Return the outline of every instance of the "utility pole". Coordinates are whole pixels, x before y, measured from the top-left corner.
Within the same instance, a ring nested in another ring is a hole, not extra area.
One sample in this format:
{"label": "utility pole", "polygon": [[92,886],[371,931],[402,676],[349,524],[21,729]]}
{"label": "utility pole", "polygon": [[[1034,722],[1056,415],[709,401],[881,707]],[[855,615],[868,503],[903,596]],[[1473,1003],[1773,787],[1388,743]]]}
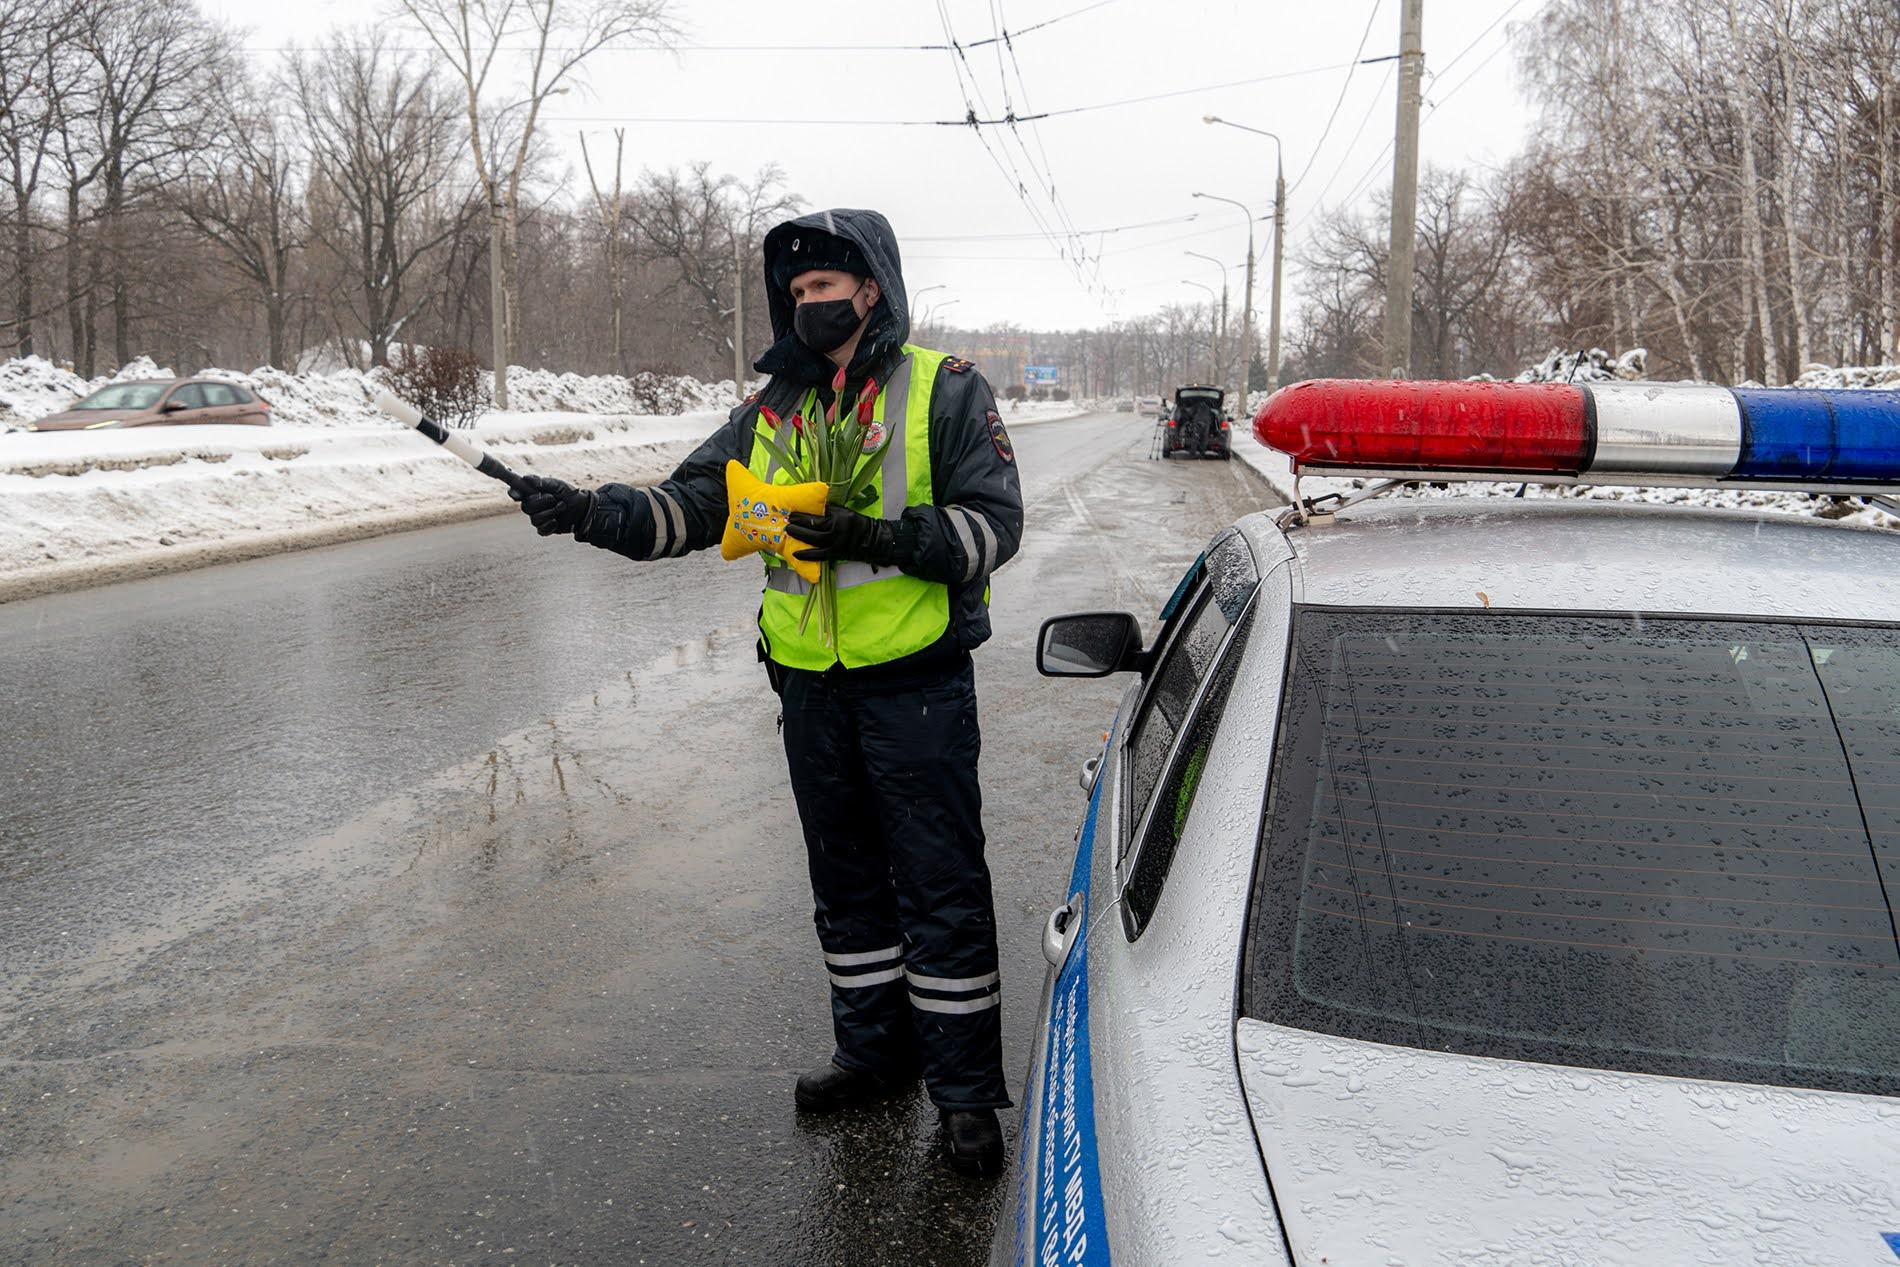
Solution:
{"label": "utility pole", "polygon": [[1422,40],[1422,0],[1402,0],[1400,71],[1398,89],[1388,265],[1388,292],[1384,331],[1385,373],[1394,378],[1409,374],[1416,214],[1419,120],[1423,61]]}
{"label": "utility pole", "polygon": [[1275,194],[1272,281],[1267,391],[1276,391],[1280,384],[1281,307],[1283,244],[1286,215],[1286,187],[1277,144],[1276,147],[1276,190]]}

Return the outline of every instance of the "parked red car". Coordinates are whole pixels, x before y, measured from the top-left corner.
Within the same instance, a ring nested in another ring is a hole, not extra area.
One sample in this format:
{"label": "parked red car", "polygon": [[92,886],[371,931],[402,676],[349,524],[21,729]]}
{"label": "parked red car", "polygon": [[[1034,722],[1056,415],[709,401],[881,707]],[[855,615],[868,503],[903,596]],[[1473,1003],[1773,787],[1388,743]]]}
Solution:
{"label": "parked red car", "polygon": [[93,430],[154,425],[223,424],[269,425],[270,405],[264,399],[236,384],[210,379],[179,379],[164,381],[134,381],[111,384],[92,393],[65,409],[25,425],[27,431]]}

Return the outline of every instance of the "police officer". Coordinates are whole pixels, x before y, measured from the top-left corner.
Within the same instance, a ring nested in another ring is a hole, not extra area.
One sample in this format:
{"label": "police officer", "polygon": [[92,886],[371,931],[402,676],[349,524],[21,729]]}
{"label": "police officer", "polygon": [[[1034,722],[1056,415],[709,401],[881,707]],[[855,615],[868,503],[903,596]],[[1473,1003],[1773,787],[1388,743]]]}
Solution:
{"label": "police officer", "polygon": [[896,241],[887,220],[874,211],[840,209],[803,216],[776,226],[763,240],[764,270],[775,342],[754,365],[769,381],[663,482],[644,489],[615,484],[584,491],[552,478],[532,477],[522,507],[542,534],[562,533],[639,560],[677,556],[719,543],[728,513],[724,468],[733,459],[770,480],[762,407],[787,420],[823,409],[840,366],[853,399],[869,377],[882,384],[882,422],[891,435],[872,515],[840,506],[793,518],[788,533],[812,546],[803,557],[833,561],[838,587],[838,648],[832,651],[817,620],[799,630],[807,585],[789,568],[768,555],[758,651],[780,700],[791,781],[806,839],[818,937],[830,984],[836,1048],[827,1064],[798,1078],[794,1101],[805,1112],[828,1112],[905,1090],[920,1071],[940,1115],[948,1158],[964,1174],[995,1174],[1003,1156],[996,1110],[1009,1104],[1001,1066],[998,961],[978,785],[979,734],[970,651],[990,636],[987,578],[1018,549],[1024,516],[1014,455],[989,386],[970,362],[907,344],[909,312]]}

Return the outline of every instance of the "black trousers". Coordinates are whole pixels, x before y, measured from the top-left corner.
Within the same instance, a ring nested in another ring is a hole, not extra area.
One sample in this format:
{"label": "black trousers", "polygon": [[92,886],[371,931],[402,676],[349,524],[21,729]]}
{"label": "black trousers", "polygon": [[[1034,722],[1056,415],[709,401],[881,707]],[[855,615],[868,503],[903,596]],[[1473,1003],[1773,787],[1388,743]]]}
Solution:
{"label": "black trousers", "polygon": [[1009,1104],[1001,1063],[998,962],[990,879],[984,856],[978,765],[980,743],[972,665],[966,654],[952,667],[894,682],[854,683],[849,675],[785,670],[780,692],[790,776],[807,844],[817,930],[830,983],[838,1065],[901,1076],[922,1069],[933,1102],[946,1109],[1003,1108]]}

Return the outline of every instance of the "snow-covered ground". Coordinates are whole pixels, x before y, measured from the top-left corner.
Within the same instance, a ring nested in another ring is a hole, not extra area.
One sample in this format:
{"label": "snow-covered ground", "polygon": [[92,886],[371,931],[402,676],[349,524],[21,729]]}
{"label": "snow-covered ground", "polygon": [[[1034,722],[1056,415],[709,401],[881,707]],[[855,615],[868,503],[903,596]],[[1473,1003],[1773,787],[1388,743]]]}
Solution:
{"label": "snow-covered ground", "polygon": [[[172,426],[90,432],[0,432],[0,600],[512,510],[504,488],[375,410],[371,402],[382,376],[350,370],[295,375],[265,367],[250,374],[208,370],[207,375],[242,382],[273,402],[272,426]],[[487,414],[467,434],[517,470],[550,474],[582,484],[656,482],[722,422],[736,397],[731,383],[584,376],[517,369],[510,374],[513,411]],[[36,357],[0,363],[0,421],[24,421],[58,409],[109,379],[87,382]],[[1011,426],[1075,415],[1082,406],[1049,402],[1004,409]],[[113,379],[171,377],[148,361],[133,361]],[[657,402],[669,412],[640,409]]]}
{"label": "snow-covered ground", "polygon": [[[596,414],[680,414],[697,410],[732,407],[738,398],[731,380],[708,384],[689,377],[641,373],[629,378],[612,375],[587,376],[511,366],[509,377],[511,411],[533,413],[557,411]],[[203,370],[200,376],[238,383],[269,400],[278,423],[309,426],[350,426],[374,419],[373,398],[389,383],[385,371],[342,368],[296,374],[267,366],[246,373],[217,369]],[[62,408],[91,391],[114,381],[174,378],[173,371],[140,356],[113,374],[86,380],[43,359],[29,356],[0,363],[0,428],[29,421]]]}
{"label": "snow-covered ground", "polygon": [[[1900,529],[1900,519],[1883,511],[1828,497],[1795,493],[1599,486],[1532,486],[1527,487],[1524,496],[1630,501],[1748,509],[1785,514],[1823,517],[1870,527]],[[1813,367],[1791,385],[1806,388],[1900,388],[1900,365],[1841,368]],[[1258,471],[1279,494],[1292,500],[1293,480],[1289,458],[1255,440],[1250,422],[1236,426],[1235,455]],[[1445,486],[1394,490],[1388,497],[1479,497],[1516,495],[1519,481],[1453,483]],[[1576,358],[1556,353],[1524,373],[1517,381],[1565,381]],[[1617,371],[1629,358],[1608,358],[1595,350],[1587,354],[1578,379],[1597,380],[1629,377]],[[1303,477],[1300,492],[1307,498],[1366,486],[1367,480]]]}

